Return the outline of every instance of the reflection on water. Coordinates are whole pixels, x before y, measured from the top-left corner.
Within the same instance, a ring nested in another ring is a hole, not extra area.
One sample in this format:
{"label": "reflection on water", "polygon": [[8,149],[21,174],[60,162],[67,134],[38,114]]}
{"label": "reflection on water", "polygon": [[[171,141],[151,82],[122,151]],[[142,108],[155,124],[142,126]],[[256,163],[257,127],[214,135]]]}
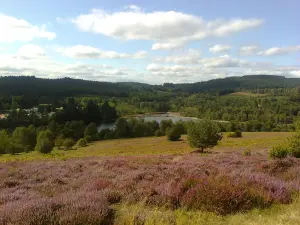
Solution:
{"label": "reflection on water", "polygon": [[[173,122],[174,123],[180,121],[180,120],[185,121],[189,121],[193,120],[195,121],[200,119],[193,117],[185,117],[168,113],[164,113],[166,114],[156,114],[146,115],[135,117],[138,119],[142,119],[146,121],[155,121],[159,123],[164,120],[172,120]],[[98,131],[100,131],[104,129],[111,129],[113,128],[115,123],[108,123],[106,124],[102,124],[98,126]]]}

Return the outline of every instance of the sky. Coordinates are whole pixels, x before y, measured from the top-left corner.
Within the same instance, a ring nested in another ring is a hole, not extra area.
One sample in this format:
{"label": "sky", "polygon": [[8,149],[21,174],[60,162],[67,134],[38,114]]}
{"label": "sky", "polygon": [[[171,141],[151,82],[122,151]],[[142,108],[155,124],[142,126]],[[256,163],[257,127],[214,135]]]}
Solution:
{"label": "sky", "polygon": [[225,77],[262,74],[280,75],[288,77],[300,77],[300,0],[228,0],[224,1],[216,0],[154,0],[150,1],[142,0],[112,0],[108,1],[96,0],[54,0],[50,1],[40,0],[0,0],[0,76],[17,76],[22,75],[46,78],[59,78],[68,77],[89,80],[120,82],[132,81],[153,84],[160,84],[168,82],[177,83],[190,83]]}

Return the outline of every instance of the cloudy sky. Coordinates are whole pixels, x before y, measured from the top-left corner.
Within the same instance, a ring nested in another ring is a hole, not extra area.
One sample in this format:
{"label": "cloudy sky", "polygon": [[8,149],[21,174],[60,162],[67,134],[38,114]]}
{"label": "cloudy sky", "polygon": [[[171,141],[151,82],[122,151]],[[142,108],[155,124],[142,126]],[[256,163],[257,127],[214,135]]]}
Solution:
{"label": "cloudy sky", "polygon": [[247,74],[267,74],[284,75],[288,77],[300,77],[300,16],[299,12],[300,0],[228,0],[224,1],[216,0],[155,0],[151,1],[141,0],[112,0],[108,1],[98,0],[54,0],[50,1],[40,0],[0,0],[0,75],[33,75],[38,77],[51,78],[66,77],[105,81],[133,81],[160,84],[166,82],[180,83],[200,81],[231,76],[239,76]]}

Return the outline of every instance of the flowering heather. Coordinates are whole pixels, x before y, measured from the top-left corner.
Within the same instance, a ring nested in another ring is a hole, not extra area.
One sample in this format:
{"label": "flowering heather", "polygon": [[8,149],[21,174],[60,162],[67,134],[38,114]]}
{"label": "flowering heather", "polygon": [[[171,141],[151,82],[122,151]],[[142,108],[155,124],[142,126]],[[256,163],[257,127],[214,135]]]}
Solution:
{"label": "flowering heather", "polygon": [[0,164],[0,224],[113,224],[114,214],[112,204],[120,202],[135,203],[142,201],[151,206],[165,206],[173,209],[182,208],[215,212],[222,215],[245,211],[255,208],[265,208],[274,203],[291,203],[293,194],[300,190],[300,162],[293,158],[287,158],[280,161],[270,161],[266,154],[254,153],[249,156],[243,156],[240,152],[232,153],[216,153],[203,156],[195,154],[159,156],[96,157],[81,159],[72,159],[64,161],[12,162]]}

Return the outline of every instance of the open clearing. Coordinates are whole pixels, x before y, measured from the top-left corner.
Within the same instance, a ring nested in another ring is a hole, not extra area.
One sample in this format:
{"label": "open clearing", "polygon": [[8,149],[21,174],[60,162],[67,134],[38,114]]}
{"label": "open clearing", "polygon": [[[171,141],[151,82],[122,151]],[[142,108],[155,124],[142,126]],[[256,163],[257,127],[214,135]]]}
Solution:
{"label": "open clearing", "polygon": [[233,92],[235,93],[231,93],[228,95],[235,96],[241,96],[256,97],[264,97],[269,95],[265,94],[254,93],[246,92]]}
{"label": "open clearing", "polygon": [[[24,161],[50,159],[61,159],[76,158],[98,156],[126,156],[149,155],[159,155],[182,154],[190,153],[191,151],[196,150],[189,147],[186,136],[182,136],[182,140],[174,142],[168,141],[166,137],[150,137],[144,138],[122,139],[100,141],[93,143],[86,147],[75,150],[68,151],[58,150],[53,151],[51,154],[41,154],[37,152],[24,153],[16,155],[4,155],[0,156],[0,162],[17,161]],[[274,145],[282,143],[287,140],[285,139],[293,134],[292,133],[284,132],[243,132],[243,138],[227,138],[226,132],[222,141],[214,148],[209,151],[216,152],[224,152],[241,151],[247,149],[257,152],[258,151],[263,152],[269,149]]]}

